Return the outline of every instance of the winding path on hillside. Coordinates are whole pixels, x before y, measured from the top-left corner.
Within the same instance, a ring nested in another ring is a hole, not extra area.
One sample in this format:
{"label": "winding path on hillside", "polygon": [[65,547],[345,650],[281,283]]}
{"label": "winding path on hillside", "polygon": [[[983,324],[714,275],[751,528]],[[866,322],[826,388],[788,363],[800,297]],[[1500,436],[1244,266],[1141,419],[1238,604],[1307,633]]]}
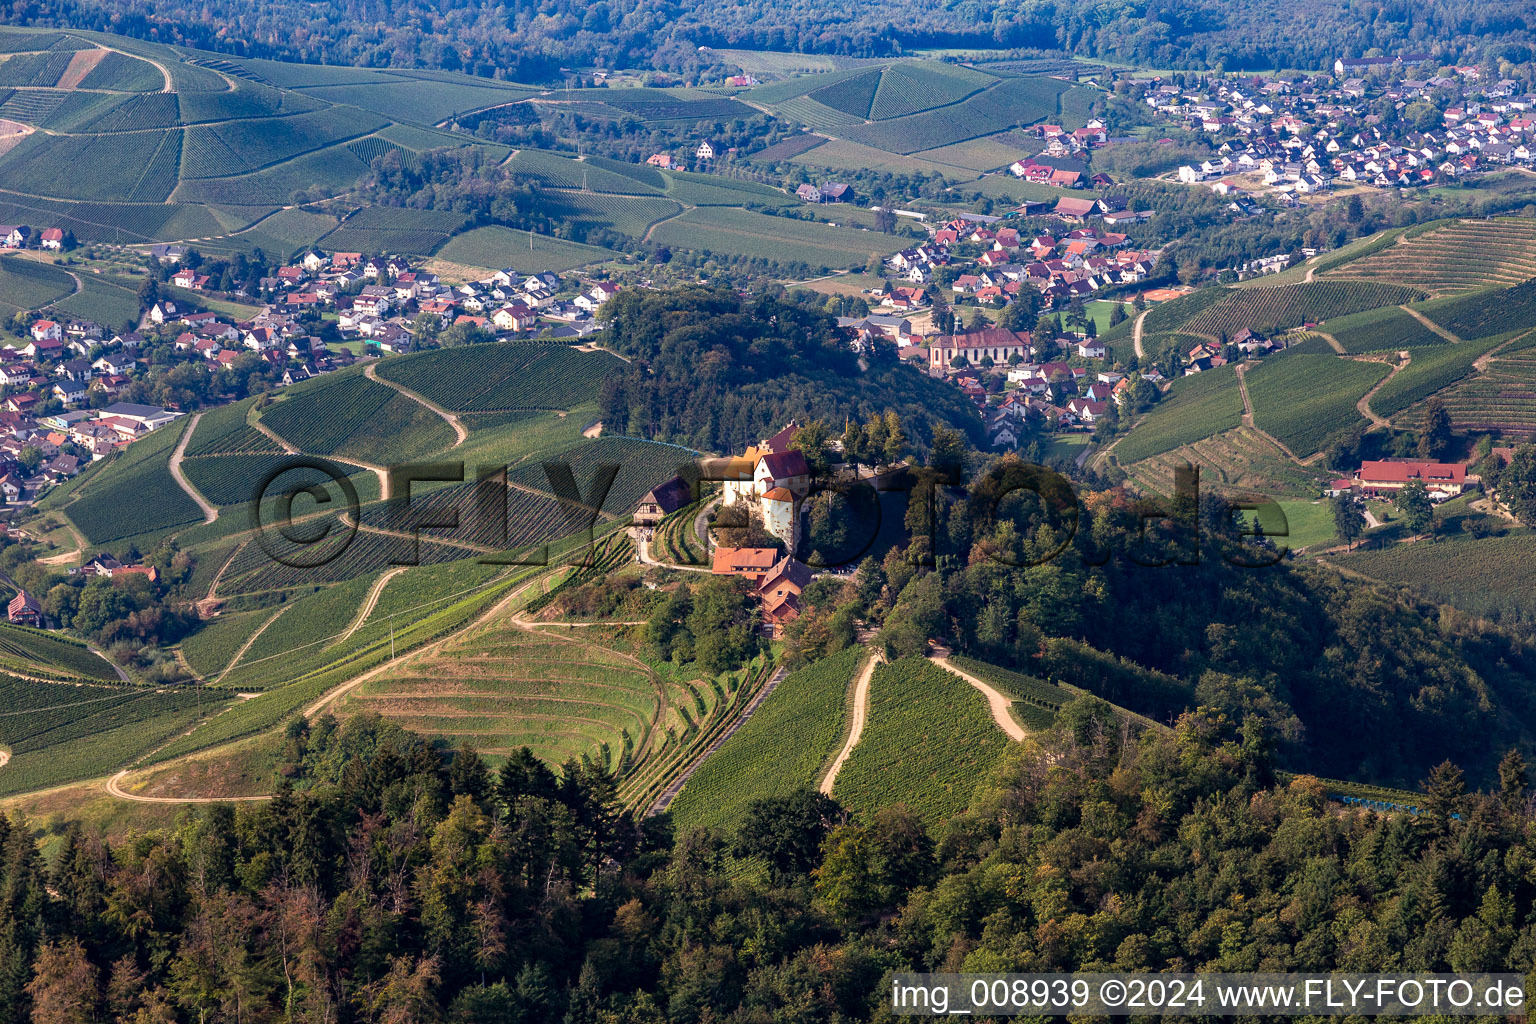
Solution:
{"label": "winding path on hillside", "polygon": [[763,702],[778,686],[788,674],[787,667],[780,666],[764,683],[742,711],[658,796],[646,813],[648,817],[665,811],[675,799],[698,768],[745,724]]}
{"label": "winding path on hillside", "polygon": [[1151,309],[1147,309],[1138,315],[1133,326],[1133,346],[1135,355],[1139,362],[1145,359],[1145,354],[1143,346],[1143,330],[1144,322]]}
{"label": "winding path on hillside", "polygon": [[1463,339],[1430,319],[1421,312],[1406,305],[1400,305],[1398,308],[1409,314],[1427,329],[1431,331],[1443,339],[1453,344],[1462,343]]}
{"label": "winding path on hillside", "polygon": [[267,628],[273,624],[289,607],[286,603],[276,611],[249,636],[213,681],[216,684],[220,683],[225,677],[238,663]]}
{"label": "winding path on hillside", "polygon": [[[1405,350],[1400,355],[1400,360],[1392,366],[1388,374],[1379,381],[1357,401],[1356,406],[1361,415],[1370,421],[1371,427],[1367,430],[1386,429],[1391,427],[1390,420],[1375,413],[1370,406],[1370,400],[1389,381],[1411,363],[1411,353]],[[1363,361],[1380,361],[1378,360],[1359,360]]]}
{"label": "winding path on hillside", "polygon": [[202,415],[199,411],[194,414],[182,434],[169,460],[169,471],[180,487],[200,508],[204,517],[204,523],[213,523],[218,518],[219,510],[200,493],[185,476],[182,470],[182,464],[187,446]]}
{"label": "winding path on hillside", "polygon": [[1256,426],[1253,408],[1246,383],[1245,372],[1250,363],[1237,363],[1234,368],[1244,409],[1241,419],[1242,424],[1249,427],[1257,434],[1274,444],[1283,454],[1298,466],[1309,467],[1321,460],[1325,452],[1317,452],[1305,458],[1297,457],[1289,447],[1273,435]]}
{"label": "winding path on hillside", "polygon": [[377,376],[376,371],[376,364],[370,363],[364,370],[365,377],[391,388],[411,400],[421,405],[441,418],[452,428],[456,436],[454,447],[461,445],[468,437],[468,432],[457,416],[419,393],[403,385]]}
{"label": "winding path on hillside", "polygon": [[[386,500],[391,497],[388,468],[379,465],[333,454],[313,457],[353,466],[374,473],[380,481],[380,498]],[[253,415],[247,418],[247,423],[281,446],[285,453],[292,455],[305,455],[299,449],[262,422],[252,409]]]}
{"label": "winding path on hillside", "polygon": [[397,566],[386,571],[374,582],[363,604],[348,627],[337,637],[335,644],[339,645],[349,639],[372,613],[384,589],[394,577],[405,571],[406,566]]}
{"label": "winding path on hillside", "polygon": [[869,699],[872,677],[877,666],[885,661],[881,652],[873,652],[862,667],[853,684],[853,704],[849,734],[843,746],[833,761],[819,787],[819,793],[831,795],[837,776],[859,742],[867,720]]}
{"label": "winding path on hillside", "polygon": [[953,664],[946,655],[935,655],[929,659],[935,664],[960,678],[982,693],[987,701],[990,713],[994,721],[1010,739],[1017,742],[1025,739],[1029,732],[1008,712],[1013,701],[984,681]]}

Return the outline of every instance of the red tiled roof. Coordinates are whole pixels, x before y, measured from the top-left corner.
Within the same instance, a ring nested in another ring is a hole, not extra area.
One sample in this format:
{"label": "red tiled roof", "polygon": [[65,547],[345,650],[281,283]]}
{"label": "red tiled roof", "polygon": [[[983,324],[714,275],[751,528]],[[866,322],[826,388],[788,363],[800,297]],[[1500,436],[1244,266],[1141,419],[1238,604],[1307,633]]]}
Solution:
{"label": "red tiled roof", "polygon": [[1421,479],[1427,482],[1464,484],[1466,469],[1466,464],[1447,464],[1413,461],[1364,461],[1359,472],[1362,483],[1405,483],[1414,479]]}

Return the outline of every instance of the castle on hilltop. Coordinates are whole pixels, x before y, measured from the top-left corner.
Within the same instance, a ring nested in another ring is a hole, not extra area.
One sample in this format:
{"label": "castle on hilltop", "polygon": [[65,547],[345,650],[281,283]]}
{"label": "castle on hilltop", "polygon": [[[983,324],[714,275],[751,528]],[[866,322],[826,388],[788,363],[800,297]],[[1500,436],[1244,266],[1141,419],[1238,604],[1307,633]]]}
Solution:
{"label": "castle on hilltop", "polygon": [[732,466],[723,485],[723,502],[727,505],[745,501],[758,512],[767,531],[784,542],[792,553],[795,549],[798,539],[801,503],[810,491],[811,473],[803,455],[788,445],[799,425],[792,421],[779,432],[746,449],[744,455],[732,459]]}

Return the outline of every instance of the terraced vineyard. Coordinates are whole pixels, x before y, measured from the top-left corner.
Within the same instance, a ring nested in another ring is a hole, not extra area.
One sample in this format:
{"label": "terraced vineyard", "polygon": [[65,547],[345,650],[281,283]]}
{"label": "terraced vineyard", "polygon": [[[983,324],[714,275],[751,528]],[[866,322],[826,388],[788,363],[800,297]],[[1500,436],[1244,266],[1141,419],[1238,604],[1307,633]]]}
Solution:
{"label": "terraced vineyard", "polygon": [[452,233],[465,226],[467,216],[450,211],[418,210],[389,207],[372,207],[360,210],[348,218],[335,230],[320,239],[319,243],[325,250],[368,252],[430,253],[444,242]]}
{"label": "terraced vineyard", "polygon": [[1392,417],[1473,372],[1475,361],[1481,356],[1509,340],[1507,335],[1416,351],[1409,365],[1381,386],[1370,402],[1372,410],[1382,417]]}
{"label": "terraced vineyard", "polygon": [[848,688],[867,652],[857,646],[791,672],[736,733],[698,768],[669,810],[681,828],[716,827],[739,820],[744,809],[755,799],[786,795],[800,787],[815,788],[821,773],[837,750],[846,724]]}
{"label": "terraced vineyard", "polygon": [[643,666],[622,655],[581,641],[536,634],[501,621],[463,633],[447,644],[361,685],[346,700],[343,712],[373,712],[419,734],[456,745],[471,744],[494,761],[525,745],[549,763],[590,754],[617,770],[645,745],[661,710],[657,682]]}
{"label": "terraced vineyard", "polygon": [[1230,336],[1245,328],[1267,335],[1308,322],[1319,322],[1379,307],[1400,305],[1422,297],[1422,293],[1400,285],[1361,281],[1319,281],[1270,288],[1230,289],[1223,297],[1181,326],[1181,330],[1213,337]]}
{"label": "terraced vineyard", "polygon": [[864,265],[873,254],[885,255],[902,247],[899,236],[762,214],[750,211],[723,207],[696,208],[657,226],[650,238],[657,243],[683,248],[694,248],[725,255],[760,256],[788,263],[802,262],[813,268],[833,269]]}
{"label": "terraced vineyard", "polygon": [[1075,694],[1047,681],[964,656],[951,656],[949,660],[959,668],[993,685],[1001,692],[1014,700],[1009,712],[1027,728],[1033,730],[1047,729],[1054,722],[1057,712],[1074,698]]}
{"label": "terraced vineyard", "polygon": [[909,154],[999,132],[1014,126],[1031,124],[1055,116],[1061,94],[1075,87],[1055,79],[1030,77],[1004,79],[952,105],[866,125],[847,128],[838,132],[843,138],[894,153]]}
{"label": "terraced vineyard", "polygon": [[74,289],[73,282],[67,273],[48,264],[12,257],[0,257],[0,312],[9,315],[17,311],[39,309],[71,293]]}
{"label": "terraced vineyard", "polygon": [[1485,292],[1445,301],[1428,303],[1423,308],[1424,315],[1462,339],[1473,339],[1536,327],[1536,279],[1496,292]]}
{"label": "terraced vineyard", "polygon": [[1349,278],[1412,285],[1437,296],[1481,289],[1494,285],[1514,285],[1536,276],[1536,218],[1507,217],[1487,220],[1462,220],[1416,234],[1412,229],[1401,240],[1325,272],[1328,278]]}
{"label": "terraced vineyard", "polygon": [[201,509],[179,486],[169,472],[169,457],[188,421],[182,418],[133,443],[126,451],[111,457],[112,461],[96,471],[74,494],[78,497],[67,506],[66,513],[92,544],[100,544],[202,520]]}
{"label": "terraced vineyard", "polygon": [[837,777],[833,796],[855,813],[867,815],[890,803],[903,802],[926,822],[935,824],[965,809],[979,780],[1000,761],[1010,742],[991,717],[982,694],[961,679],[921,658],[910,658],[877,667],[871,685],[868,717],[863,735]]}
{"label": "terraced vineyard", "polygon": [[962,66],[937,63],[910,64],[898,63],[888,67],[881,73],[878,87],[869,106],[868,117],[879,120],[901,117],[952,104],[997,83],[994,76]]}
{"label": "terraced vineyard", "polygon": [[[1455,429],[1478,432],[1496,431],[1503,435],[1526,438],[1536,435],[1536,350],[1525,349],[1492,358],[1484,372],[1477,373],[1439,393],[1438,398],[1449,414]],[[1411,429],[1422,423],[1428,405],[1421,405],[1401,415],[1396,422]]]}
{"label": "terraced vineyard", "polygon": [[1279,448],[1252,428],[1240,426],[1124,467],[1140,490],[1169,497],[1174,493],[1174,469],[1187,463],[1201,468],[1201,486],[1217,492],[1235,495],[1254,494],[1311,496],[1318,493],[1319,477],[1293,464]]}
{"label": "terraced vineyard", "polygon": [[561,344],[505,342],[412,354],[382,363],[377,371],[380,377],[408,387],[447,409],[463,412],[477,412],[524,409],[565,409],[595,398],[601,382],[622,367],[620,359],[603,352],[581,352]]}
{"label": "terraced vineyard", "polygon": [[614,258],[614,253],[610,250],[540,234],[533,234],[500,225],[491,225],[473,229],[453,237],[434,254],[437,259],[468,267],[492,270],[514,265],[520,272],[533,273],[549,272],[560,273]]}
{"label": "terraced vineyard", "polygon": [[1451,604],[1475,615],[1486,616],[1497,621],[1528,624],[1536,618],[1536,536],[1523,532],[1500,537],[1456,539],[1435,543],[1394,544],[1377,550],[1361,550],[1336,558],[1339,565],[1387,583],[1407,587],[1429,600]]}

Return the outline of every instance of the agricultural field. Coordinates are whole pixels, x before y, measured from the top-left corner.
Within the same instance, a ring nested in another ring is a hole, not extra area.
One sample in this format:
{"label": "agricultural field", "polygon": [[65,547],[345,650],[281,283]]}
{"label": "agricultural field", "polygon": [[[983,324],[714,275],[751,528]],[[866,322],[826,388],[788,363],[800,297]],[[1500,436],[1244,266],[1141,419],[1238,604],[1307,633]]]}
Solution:
{"label": "agricultural field", "polygon": [[897,118],[957,103],[969,96],[997,83],[997,77],[967,67],[936,62],[900,63],[888,66],[881,73],[866,116],[874,120]]}
{"label": "agricultural field", "polygon": [[0,794],[10,794],[110,774],[225,704],[224,697],[187,690],[166,691],[143,688],[47,683],[0,676],[0,701],[6,709],[0,716],[0,741],[12,751],[12,758],[0,776]]}
{"label": "agricultural field", "polygon": [[384,122],[376,116],[344,108],[327,108],[309,113],[270,118],[247,118],[191,127],[185,130],[185,144],[182,157],[182,175],[187,178],[224,177],[253,171],[344,140],[365,135],[383,126]]}
{"label": "agricultural field", "polygon": [[1174,469],[1186,464],[1199,467],[1202,488],[1235,496],[1258,495],[1311,497],[1319,493],[1320,481],[1316,474],[1295,465],[1272,441],[1246,425],[1195,441],[1124,467],[1137,487],[1146,492],[1167,496],[1174,492]]}
{"label": "agricultural field", "polygon": [[1246,327],[1264,336],[1307,323],[1321,323],[1332,317],[1339,317],[1383,306],[1396,306],[1422,297],[1422,293],[1399,285],[1372,282],[1319,281],[1313,283],[1228,291],[1220,299],[1180,326],[1181,330],[1214,338],[1233,335]]}
{"label": "agricultural field", "polygon": [[1412,229],[1389,238],[1386,243],[1325,271],[1328,277],[1374,280],[1417,287],[1435,296],[1484,289],[1492,285],[1512,286],[1536,276],[1536,219],[1517,217],[1482,220],[1455,221],[1428,230]]}
{"label": "agricultural field", "polygon": [[656,226],[651,241],[680,248],[691,248],[728,255],[757,256],[785,262],[803,262],[814,268],[836,269],[864,265],[873,254],[886,255],[902,247],[901,237],[762,214],[743,210],[719,207],[694,209]]}
{"label": "agricultural field", "polygon": [[12,671],[27,675],[41,675],[49,678],[88,681],[116,681],[118,677],[110,664],[81,643],[60,634],[0,622],[0,671]]}
{"label": "agricultural field", "polygon": [[594,105],[593,116],[632,117],[648,124],[684,128],[690,123],[708,121],[727,121],[755,116],[755,109],[735,99],[693,89],[610,88],[576,95],[579,102],[590,102]]}
{"label": "agricultural field", "polygon": [[605,227],[636,239],[642,238],[653,224],[679,213],[683,207],[670,199],[659,196],[588,193],[573,191],[545,191],[540,198],[541,204],[551,217],[567,218],[590,227]]}
{"label": "agricultural field", "polygon": [[1504,536],[1483,538],[1463,537],[1445,541],[1390,545],[1379,549],[1363,549],[1330,558],[1340,566],[1387,583],[1409,588],[1428,600],[1451,604],[1467,612],[1502,622],[1526,624],[1536,620],[1536,537],[1524,530]]}
{"label": "agricultural field", "polygon": [[[1498,432],[1501,436],[1529,438],[1536,433],[1536,350],[1522,349],[1493,356],[1483,372],[1474,374],[1439,393],[1437,399],[1449,413],[1454,429],[1473,432]],[[1397,422],[1405,427],[1415,427],[1421,423],[1426,406],[1421,405],[1402,414]]]}
{"label": "agricultural field", "polygon": [[1175,380],[1166,395],[1113,449],[1116,459],[1124,466],[1239,427],[1243,408],[1234,367],[1230,365]]}
{"label": "agricultural field", "polygon": [[331,103],[353,106],[394,118],[430,124],[476,109],[514,102],[534,94],[534,88],[460,76],[455,80],[426,80],[409,71],[390,71],[383,80],[353,84],[296,86],[305,94]]}
{"label": "agricultural field", "polygon": [[123,328],[136,323],[140,310],[136,289],[96,275],[81,274],[81,290],[56,301],[52,308],[67,315],[95,321],[109,328]]}
{"label": "agricultural field", "polygon": [[381,378],[404,385],[447,409],[461,412],[524,409],[563,409],[594,399],[601,381],[621,368],[621,361],[606,353],[580,352],[561,344],[509,342],[411,354],[382,362],[377,371]]}
{"label": "agricultural field", "polygon": [[74,292],[73,279],[64,271],[46,263],[13,257],[0,257],[0,312],[7,316],[18,311],[40,309]]}
{"label": "agricultural field", "polygon": [[699,767],[669,809],[680,828],[717,827],[739,820],[747,805],[756,799],[786,795],[801,787],[814,788],[832,756],[836,753],[844,733],[849,686],[868,652],[857,646],[791,672],[736,733]]}
{"label": "agricultural field", "polygon": [[670,197],[682,203],[695,206],[762,206],[779,207],[799,205],[800,200],[778,189],[752,182],[733,179],[722,176],[678,171],[673,171],[666,174],[666,191]]}
{"label": "agricultural field", "polygon": [[1328,333],[1338,341],[1347,353],[1354,354],[1397,350],[1445,344],[1445,340],[1406,311],[1395,306],[1387,306],[1330,320],[1327,325]]}
{"label": "agricultural field", "polygon": [[546,762],[558,764],[571,757],[594,756],[617,770],[644,749],[662,709],[658,696],[659,683],[643,664],[616,652],[574,639],[541,635],[500,620],[474,629],[359,686],[345,698],[340,713],[376,713],[414,732],[455,745],[473,745],[493,762],[526,745]]}
{"label": "agricultural field", "polygon": [[492,225],[472,229],[449,239],[435,254],[435,259],[463,267],[488,271],[513,266],[523,273],[563,272],[613,258],[614,253],[610,250],[540,234],[532,234],[500,225]]}
{"label": "agricultural field", "polygon": [[863,735],[837,777],[833,796],[856,814],[866,815],[893,802],[902,802],[929,824],[937,823],[965,809],[978,782],[1000,762],[1011,743],[990,716],[984,697],[965,681],[921,658],[908,658],[877,668],[871,684],[868,718]]}
{"label": "agricultural field", "polygon": [[866,125],[843,129],[838,134],[851,141],[896,153],[909,154],[996,133],[1015,126],[1031,124],[1057,115],[1061,95],[1074,87],[1054,79],[1029,77],[1003,79],[952,105]]}
{"label": "agricultural field", "polygon": [[168,469],[169,457],[188,421],[184,417],[138,440],[126,450],[110,457],[82,486],[73,491],[65,512],[93,546],[203,520],[201,509],[177,484]]}
{"label": "agricultural field", "polygon": [[516,175],[522,175],[542,181],[546,187],[578,189],[600,193],[657,195],[661,189],[645,183],[631,173],[621,173],[589,161],[585,162],[549,151],[526,149],[518,152],[505,166]]}
{"label": "agricultural field", "polygon": [[1048,728],[1053,723],[1057,712],[1074,698],[1075,694],[1052,683],[968,657],[954,655],[949,660],[957,667],[991,684],[1002,693],[1013,700],[1010,711],[1014,718],[1027,729],[1036,731]]}
{"label": "agricultural field", "polygon": [[1421,311],[1431,320],[1462,339],[1473,339],[1536,327],[1536,278],[1522,284],[1499,291],[1478,293],[1460,298],[1426,303]]}
{"label": "agricultural field", "polygon": [[1480,340],[1413,351],[1410,364],[1383,385],[1371,399],[1371,409],[1380,416],[1391,417],[1435,393],[1455,383],[1473,371],[1475,360],[1508,341],[1510,336],[1502,335]]}
{"label": "agricultural field", "polygon": [[392,464],[445,449],[455,442],[451,428],[434,412],[387,386],[357,373],[343,376],[327,375],[316,385],[298,392],[288,391],[286,397],[261,412],[262,423],[303,452],[319,455],[336,455],[378,464]]}
{"label": "agricultural field", "polygon": [[367,207],[348,216],[338,228],[321,238],[318,244],[328,251],[430,253],[445,241],[451,234],[464,226],[467,219],[465,215],[448,211],[406,209],[391,207]]}
{"label": "agricultural field", "polygon": [[1326,448],[1332,440],[1362,422],[1355,403],[1391,370],[1388,364],[1301,353],[1283,353],[1263,360],[1257,367],[1246,371],[1246,382],[1256,427],[1275,437],[1301,459]]}

